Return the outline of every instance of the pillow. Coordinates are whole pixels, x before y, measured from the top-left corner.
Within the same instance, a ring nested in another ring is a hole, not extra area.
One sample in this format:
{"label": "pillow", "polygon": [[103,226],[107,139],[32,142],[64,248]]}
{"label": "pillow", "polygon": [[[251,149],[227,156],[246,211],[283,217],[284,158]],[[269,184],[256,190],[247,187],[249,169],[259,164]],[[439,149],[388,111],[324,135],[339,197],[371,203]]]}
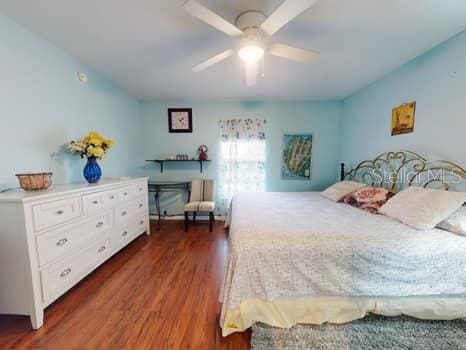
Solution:
{"label": "pillow", "polygon": [[336,202],[342,200],[345,196],[354,192],[362,188],[368,186],[365,184],[352,181],[341,181],[331,186],[324,191],[319,194],[324,197],[332,200]]}
{"label": "pillow", "polygon": [[383,214],[394,219],[398,220],[407,225],[420,230],[425,230],[434,228],[439,223],[447,218],[463,205],[466,200],[466,192],[451,192],[443,190],[439,190],[416,187],[408,187],[389,200],[379,209],[379,213]]}
{"label": "pillow", "polygon": [[387,201],[396,194],[384,188],[366,187],[344,197],[343,202],[350,205],[368,212],[373,214],[377,213],[379,208],[384,205]]}
{"label": "pillow", "polygon": [[437,227],[438,228],[445,230],[462,235],[466,236],[466,206],[462,206],[461,208],[457,210],[449,217],[438,224]]}

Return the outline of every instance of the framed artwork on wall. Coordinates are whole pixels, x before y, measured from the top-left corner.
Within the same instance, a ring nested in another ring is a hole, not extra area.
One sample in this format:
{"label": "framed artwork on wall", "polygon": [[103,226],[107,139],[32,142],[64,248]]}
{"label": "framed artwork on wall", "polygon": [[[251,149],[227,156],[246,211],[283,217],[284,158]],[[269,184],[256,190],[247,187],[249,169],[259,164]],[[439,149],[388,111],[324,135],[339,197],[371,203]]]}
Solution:
{"label": "framed artwork on wall", "polygon": [[311,180],[311,164],[312,142],[313,138],[311,133],[300,133],[298,134],[285,134],[283,137],[281,172],[282,179],[287,180]]}
{"label": "framed artwork on wall", "polygon": [[416,102],[408,102],[410,103],[405,103],[392,109],[392,127],[391,135],[393,136],[403,134],[412,133],[414,129]]}
{"label": "framed artwork on wall", "polygon": [[192,133],[193,128],[192,121],[192,108],[168,108],[168,117],[169,133]]}

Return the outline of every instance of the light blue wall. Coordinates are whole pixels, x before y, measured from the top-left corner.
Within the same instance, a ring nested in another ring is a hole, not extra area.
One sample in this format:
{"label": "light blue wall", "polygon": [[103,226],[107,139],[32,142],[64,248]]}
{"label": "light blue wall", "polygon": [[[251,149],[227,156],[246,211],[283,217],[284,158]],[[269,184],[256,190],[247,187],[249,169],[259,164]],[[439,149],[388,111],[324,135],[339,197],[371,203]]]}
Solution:
{"label": "light blue wall", "polygon": [[[134,174],[139,163],[137,158],[139,138],[141,134],[140,105],[138,101],[130,97],[105,79],[61,50],[14,23],[12,20],[0,15],[0,116],[1,134],[0,189],[18,184],[13,174],[24,171],[53,171],[55,183],[80,180],[84,161],[79,158],[60,151],[60,146],[67,142],[95,129],[116,140],[116,145],[101,163],[105,176],[116,176]],[[90,80],[87,84],[80,84],[75,77],[75,71],[84,71]]]}
{"label": "light blue wall", "polygon": [[[197,164],[170,164],[166,166],[164,173],[160,174],[158,165],[148,164],[141,170],[155,180],[184,180],[201,177],[217,179],[219,136],[219,120],[224,118],[245,117],[262,117],[267,119],[267,138],[266,191],[299,191],[323,189],[337,179],[340,118],[340,103],[335,101],[323,102],[269,102],[163,101],[142,103],[143,127],[144,131],[143,138],[145,144],[140,153],[145,160],[164,157],[170,154],[187,153],[194,157],[197,147],[201,144],[205,144],[210,148],[209,157],[213,160],[205,172],[201,175]],[[281,147],[283,134],[289,132],[310,132],[314,135],[312,158],[312,181],[289,181],[281,179],[280,170]],[[193,107],[193,133],[185,134],[168,134],[168,124],[167,109],[174,107]],[[171,210],[181,211],[179,198],[169,198],[170,204],[174,204]]]}
{"label": "light blue wall", "polygon": [[[466,163],[466,33],[460,34],[343,101],[301,102],[171,101],[141,102],[129,96],[92,70],[53,45],[31,33],[4,16],[0,16],[0,121],[2,129],[2,160],[0,164],[0,189],[16,184],[15,172],[52,170],[55,183],[80,180],[84,161],[60,150],[61,145],[94,129],[116,140],[116,145],[102,163],[105,176],[145,174],[156,180],[187,180],[201,176],[195,164],[171,164],[162,175],[154,164],[145,163],[145,159],[164,157],[169,154],[188,153],[193,156],[198,145],[205,143],[210,147],[211,162],[202,176],[217,179],[218,141],[218,119],[244,116],[267,118],[267,191],[280,191],[320,190],[338,179],[338,161],[343,160],[352,165],[358,161],[388,150],[404,148]],[[314,137],[311,181],[285,181],[280,178],[280,156],[283,134],[288,132],[312,132]],[[417,101],[415,133],[390,137],[391,107],[413,100]],[[193,107],[194,132],[190,134],[168,134],[167,111],[168,107]],[[75,77],[75,71],[84,71],[89,77],[89,84],[80,84]],[[168,199],[174,211],[179,210],[179,198]]]}
{"label": "light blue wall", "polygon": [[[373,157],[385,151],[407,149],[431,156],[457,161],[466,166],[466,32],[463,32],[403,66],[399,69],[351,96],[343,101],[341,137],[341,159],[354,166],[356,162]],[[417,101],[414,133],[391,137],[391,111],[393,107],[408,101]]]}
{"label": "light blue wall", "polygon": [[[14,173],[26,171],[53,171],[55,184],[81,180],[81,172],[85,161],[69,154],[60,147],[68,141],[79,137],[91,130],[97,130],[116,140],[116,145],[101,163],[106,176],[141,174],[148,175],[155,180],[188,180],[201,176],[196,165],[186,165],[172,164],[162,176],[154,164],[145,164],[145,159],[162,157],[168,154],[187,153],[194,155],[199,144],[206,143],[210,148],[209,156],[213,159],[202,176],[217,179],[217,167],[219,139],[218,122],[219,118],[246,117],[263,117],[267,119],[267,191],[298,191],[324,188],[337,178],[338,136],[340,117],[340,102],[231,102],[206,101],[202,102],[182,101],[140,102],[128,96],[110,82],[60,49],[23,28],[4,16],[0,16],[0,71],[2,78],[0,85],[0,120],[2,127],[2,161],[0,165],[0,189],[17,185]],[[280,178],[280,158],[282,135],[286,132],[312,132],[314,136],[312,181],[285,181]],[[194,114],[194,132],[190,134],[168,134],[167,111],[168,107],[192,107]],[[90,81],[86,84],[79,83],[74,76],[77,71],[85,71]],[[173,198],[175,204],[180,205],[179,198]]]}

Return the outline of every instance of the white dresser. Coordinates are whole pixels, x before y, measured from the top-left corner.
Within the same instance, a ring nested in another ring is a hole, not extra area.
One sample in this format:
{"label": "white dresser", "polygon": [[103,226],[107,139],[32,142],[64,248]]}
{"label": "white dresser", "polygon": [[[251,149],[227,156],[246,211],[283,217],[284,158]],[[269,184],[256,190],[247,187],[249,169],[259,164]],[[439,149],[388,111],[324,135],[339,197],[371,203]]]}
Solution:
{"label": "white dresser", "polygon": [[35,192],[13,191],[0,194],[0,314],[12,314],[29,315],[34,329],[40,328],[43,323],[43,310],[50,304],[105,261],[142,233],[150,234],[149,229],[147,178],[124,178],[120,179],[103,179],[97,184],[73,184],[52,186],[49,190]]}

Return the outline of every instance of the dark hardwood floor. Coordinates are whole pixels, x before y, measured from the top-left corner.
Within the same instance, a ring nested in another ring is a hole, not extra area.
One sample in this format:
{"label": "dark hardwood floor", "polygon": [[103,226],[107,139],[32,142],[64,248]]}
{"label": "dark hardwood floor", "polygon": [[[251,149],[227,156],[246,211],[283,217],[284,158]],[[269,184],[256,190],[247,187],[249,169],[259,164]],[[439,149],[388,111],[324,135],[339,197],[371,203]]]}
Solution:
{"label": "dark hardwood floor", "polygon": [[183,222],[169,221],[163,223],[161,231],[156,231],[152,222],[152,236],[143,235],[100,267],[84,280],[46,309],[44,326],[40,330],[32,331],[28,316],[0,316],[0,348],[47,349],[249,349],[250,332],[238,333],[222,338],[219,326],[220,305],[218,301],[219,290],[225,268],[227,252],[227,234],[220,223],[215,223],[213,233],[208,233],[208,222],[199,222],[191,226],[188,233],[183,232]]}

